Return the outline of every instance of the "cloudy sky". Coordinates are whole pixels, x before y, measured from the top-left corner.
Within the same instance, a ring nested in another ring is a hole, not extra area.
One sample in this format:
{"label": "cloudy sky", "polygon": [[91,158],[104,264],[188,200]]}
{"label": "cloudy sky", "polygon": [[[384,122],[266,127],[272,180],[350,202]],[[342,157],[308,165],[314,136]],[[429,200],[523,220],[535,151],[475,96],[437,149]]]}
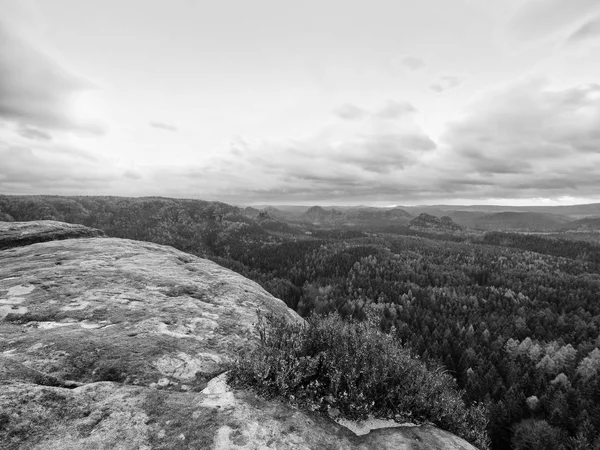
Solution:
{"label": "cloudy sky", "polygon": [[221,200],[229,203],[406,205],[434,203],[563,204],[600,201],[600,0],[293,0],[37,0],[0,0],[0,194],[156,195]]}

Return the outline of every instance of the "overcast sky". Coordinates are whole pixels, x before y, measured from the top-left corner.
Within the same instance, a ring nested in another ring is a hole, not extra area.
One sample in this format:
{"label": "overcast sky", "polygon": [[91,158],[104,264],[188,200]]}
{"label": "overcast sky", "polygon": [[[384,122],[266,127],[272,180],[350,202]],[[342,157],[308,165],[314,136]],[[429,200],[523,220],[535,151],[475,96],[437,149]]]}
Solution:
{"label": "overcast sky", "polygon": [[600,0],[209,0],[0,0],[0,194],[156,195],[221,200],[229,203],[406,205],[432,203],[562,204],[600,201]]}

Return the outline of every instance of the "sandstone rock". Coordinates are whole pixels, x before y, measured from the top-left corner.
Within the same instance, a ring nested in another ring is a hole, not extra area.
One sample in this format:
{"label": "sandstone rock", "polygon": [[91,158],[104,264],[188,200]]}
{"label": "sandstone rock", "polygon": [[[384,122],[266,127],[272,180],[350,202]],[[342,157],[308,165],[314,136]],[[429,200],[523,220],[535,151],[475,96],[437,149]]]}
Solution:
{"label": "sandstone rock", "polygon": [[39,242],[84,237],[100,237],[105,235],[101,230],[86,227],[82,225],[70,224],[48,220],[43,221],[21,222],[0,222],[0,250],[8,248],[27,245]]}
{"label": "sandstone rock", "polygon": [[454,234],[459,233],[465,229],[456,223],[449,216],[444,216],[440,218],[426,213],[423,213],[409,222],[409,228],[418,231],[423,231],[433,233],[445,233]]}
{"label": "sandstone rock", "polygon": [[28,449],[47,450],[121,449],[126,450],[173,449],[311,449],[383,450],[390,449],[424,449],[474,450],[472,446],[450,434],[430,426],[396,428],[376,430],[363,436],[358,436],[327,418],[294,409],[280,402],[264,400],[251,393],[242,391],[231,392],[218,386],[201,392],[182,393],[107,382],[97,382],[73,389],[64,389],[17,382],[2,381],[0,386],[0,444],[4,450]]}
{"label": "sandstone rock", "polygon": [[255,283],[216,264],[161,245],[111,238],[82,238],[41,243],[0,251],[0,319],[4,319],[0,333],[0,351],[48,375],[85,382],[108,380],[148,385],[166,377],[175,388],[183,384],[200,386],[215,375],[223,371],[227,362],[257,339],[254,327],[257,309],[270,311],[296,321],[302,320],[280,300],[276,299]]}
{"label": "sandstone rock", "polygon": [[[0,251],[0,448],[8,450],[27,449],[51,450],[88,449],[328,449],[470,449],[474,448],[451,434],[428,426],[381,429],[359,436],[329,418],[295,409],[278,401],[264,400],[247,391],[230,391],[221,374],[227,367],[227,361],[254,345],[258,337],[253,326],[258,308],[297,322],[302,319],[252,281],[210,262],[161,245],[118,239],[81,238],[39,243]],[[57,227],[56,223],[37,222],[41,237]],[[10,232],[0,226],[0,238]]]}

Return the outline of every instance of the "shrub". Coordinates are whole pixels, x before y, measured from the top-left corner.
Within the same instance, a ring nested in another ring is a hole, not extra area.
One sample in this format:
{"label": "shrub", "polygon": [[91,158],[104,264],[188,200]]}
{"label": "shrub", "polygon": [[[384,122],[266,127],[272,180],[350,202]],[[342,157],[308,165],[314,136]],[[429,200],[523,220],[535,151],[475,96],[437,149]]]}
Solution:
{"label": "shrub", "polygon": [[465,439],[482,448],[489,447],[486,433],[487,415],[483,405],[466,406],[456,388],[455,380],[436,366],[426,364],[412,355],[389,335],[381,332],[373,322],[344,321],[337,315],[309,317],[306,324],[293,324],[271,315],[259,315],[257,326],[261,342],[253,351],[240,358],[229,373],[228,380],[233,386],[251,388],[263,396],[284,398],[289,402],[314,411],[332,412],[350,420],[364,420],[371,414],[375,417],[420,423],[430,422]]}
{"label": "shrub", "polygon": [[561,430],[550,425],[545,420],[529,419],[525,419],[513,427],[513,435],[511,441],[512,447],[516,450],[564,450],[565,446],[562,444],[563,438]]}

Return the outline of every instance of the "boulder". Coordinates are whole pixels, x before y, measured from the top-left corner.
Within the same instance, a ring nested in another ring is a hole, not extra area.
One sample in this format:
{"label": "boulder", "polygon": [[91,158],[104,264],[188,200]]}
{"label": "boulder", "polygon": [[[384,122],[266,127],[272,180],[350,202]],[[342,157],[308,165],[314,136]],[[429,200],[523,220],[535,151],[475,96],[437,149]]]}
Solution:
{"label": "boulder", "polygon": [[100,237],[105,235],[101,230],[86,227],[82,225],[65,223],[49,220],[40,220],[42,221],[20,222],[0,222],[0,250],[8,248],[23,246],[39,242],[85,237]]}
{"label": "boulder", "polygon": [[[258,338],[254,325],[258,309],[300,323],[302,319],[257,284],[210,261],[156,244],[121,239],[85,237],[30,244],[0,251],[0,448],[8,450],[27,449],[265,449],[373,449],[473,449],[469,444],[451,434],[429,426],[378,429],[359,436],[327,417],[296,409],[279,401],[262,399],[251,392],[229,389],[223,373],[231,360],[257,343]],[[8,226],[37,227],[41,238],[61,225],[45,221],[25,225],[12,223]],[[0,239],[15,231],[0,223]],[[38,238],[35,232],[29,232],[33,243]]]}

